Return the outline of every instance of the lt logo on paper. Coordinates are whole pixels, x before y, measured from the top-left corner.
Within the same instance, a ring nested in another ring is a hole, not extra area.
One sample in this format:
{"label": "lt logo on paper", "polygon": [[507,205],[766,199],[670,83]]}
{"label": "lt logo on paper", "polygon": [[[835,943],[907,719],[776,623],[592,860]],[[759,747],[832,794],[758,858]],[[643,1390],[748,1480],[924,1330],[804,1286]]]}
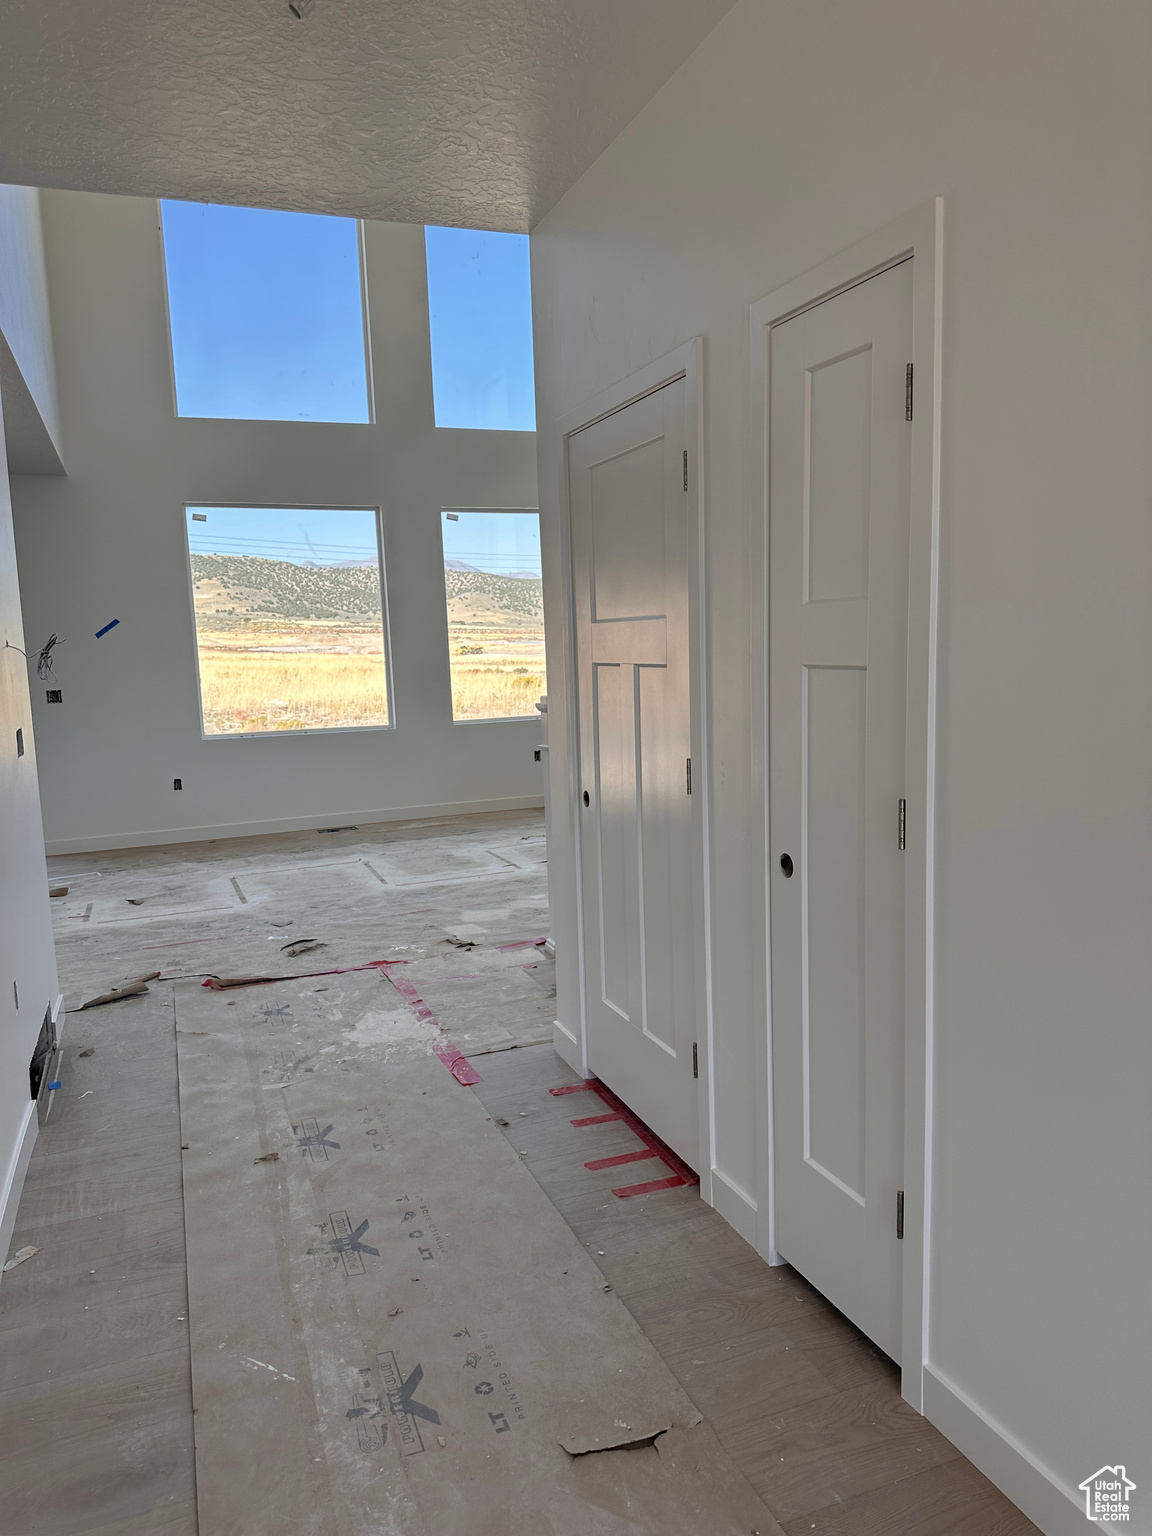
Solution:
{"label": "lt logo on paper", "polygon": [[1105,1465],[1078,1486],[1085,1494],[1086,1517],[1092,1522],[1121,1523],[1130,1521],[1130,1495],[1136,1486],[1127,1476],[1124,1465]]}

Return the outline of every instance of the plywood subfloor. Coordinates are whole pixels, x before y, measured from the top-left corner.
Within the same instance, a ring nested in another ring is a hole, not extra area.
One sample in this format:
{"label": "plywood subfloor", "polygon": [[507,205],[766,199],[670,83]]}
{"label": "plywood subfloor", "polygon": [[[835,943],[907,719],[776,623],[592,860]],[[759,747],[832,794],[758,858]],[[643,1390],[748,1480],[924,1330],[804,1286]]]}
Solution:
{"label": "plywood subfloor", "polygon": [[901,1400],[897,1367],[790,1267],[771,1268],[690,1188],[616,1200],[610,1190],[647,1178],[648,1162],[592,1172],[583,1163],[636,1149],[637,1140],[621,1123],[574,1128],[570,1121],[592,1113],[581,1094],[553,1098],[547,1090],[579,1079],[545,1046],[485,1059],[484,1082],[473,1089],[493,1116],[506,1121],[505,1134],[683,1386],[788,1536],[1035,1536],[1036,1528],[936,1430]]}

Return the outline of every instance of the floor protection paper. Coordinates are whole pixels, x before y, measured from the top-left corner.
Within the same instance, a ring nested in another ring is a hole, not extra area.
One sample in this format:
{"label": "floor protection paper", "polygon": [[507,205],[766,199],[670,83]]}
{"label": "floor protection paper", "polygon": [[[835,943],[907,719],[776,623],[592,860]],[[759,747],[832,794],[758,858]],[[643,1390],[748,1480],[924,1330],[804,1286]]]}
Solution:
{"label": "floor protection paper", "polygon": [[198,1504],[201,1536],[664,1536],[770,1536],[778,1527],[482,1105],[432,1051],[443,1039],[375,970],[220,993],[186,981],[176,987]]}

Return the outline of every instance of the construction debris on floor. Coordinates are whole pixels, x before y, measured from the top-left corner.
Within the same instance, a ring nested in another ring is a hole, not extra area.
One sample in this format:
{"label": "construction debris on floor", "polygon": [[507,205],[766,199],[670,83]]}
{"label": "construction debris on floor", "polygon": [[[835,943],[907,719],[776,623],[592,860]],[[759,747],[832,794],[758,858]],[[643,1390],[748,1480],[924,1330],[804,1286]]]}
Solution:
{"label": "construction debris on floor", "polygon": [[[93,965],[99,957],[101,979],[112,981],[117,963],[127,978],[157,967],[162,979],[214,975],[225,985],[385,960],[407,960],[409,979],[466,1052],[551,1040],[555,966],[542,945],[547,926],[546,849],[539,815],[520,813],[370,828],[335,828],[324,839],[311,832],[68,858],[69,899],[53,906],[61,972],[71,1010],[91,988]],[[102,987],[88,1005],[130,995],[124,983]]]}

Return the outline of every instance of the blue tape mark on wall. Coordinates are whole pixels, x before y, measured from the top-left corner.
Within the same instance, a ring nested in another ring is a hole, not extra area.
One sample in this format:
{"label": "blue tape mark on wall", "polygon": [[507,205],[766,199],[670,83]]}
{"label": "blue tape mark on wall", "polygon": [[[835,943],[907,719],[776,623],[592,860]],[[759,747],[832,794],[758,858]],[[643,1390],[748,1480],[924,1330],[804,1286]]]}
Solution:
{"label": "blue tape mark on wall", "polygon": [[60,1080],[49,1082],[48,1086],[49,1090],[58,1090],[62,1085]]}
{"label": "blue tape mark on wall", "polygon": [[118,625],[120,621],[116,618],[96,632],[96,638],[101,638],[111,630]]}

